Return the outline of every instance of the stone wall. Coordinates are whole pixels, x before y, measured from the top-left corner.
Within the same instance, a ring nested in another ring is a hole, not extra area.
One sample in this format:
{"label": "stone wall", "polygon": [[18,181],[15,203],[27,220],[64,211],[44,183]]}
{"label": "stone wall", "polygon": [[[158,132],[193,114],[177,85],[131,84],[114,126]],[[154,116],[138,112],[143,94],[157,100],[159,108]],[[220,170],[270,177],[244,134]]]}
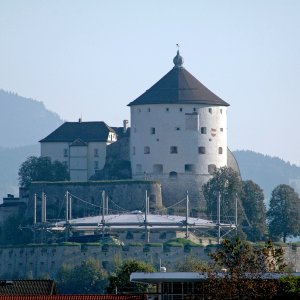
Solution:
{"label": "stone wall", "polygon": [[[192,255],[203,261],[208,261],[210,260],[207,254],[213,250],[213,245],[205,247],[201,246],[188,248],[180,247],[147,246],[106,246],[82,244],[71,244],[69,245],[42,245],[8,248],[0,248],[0,279],[7,279],[26,278],[30,277],[37,278],[48,276],[52,278],[56,278],[58,270],[65,264],[72,266],[78,265],[83,261],[90,257],[99,260],[106,270],[111,270],[117,261],[133,258],[151,263],[158,269],[160,260],[162,265],[166,267],[168,272],[175,269],[178,262],[183,262],[185,258]],[[293,271],[300,271],[300,247],[290,247],[284,247],[286,263],[292,266]]]}
{"label": "stone wall", "polygon": [[[81,182],[77,183],[73,182],[61,182],[57,183],[41,182],[36,182],[31,184],[27,195],[28,201],[27,218],[33,218],[33,204],[34,194],[37,194],[40,198],[43,191],[47,197],[47,219],[55,219],[64,218],[65,212],[65,195],[67,191],[74,195],[72,202],[72,212],[73,218],[99,214],[102,200],[101,194],[103,190],[109,195],[109,204],[110,214],[124,211],[123,209],[130,211],[135,210],[141,210],[144,206],[146,189],[150,198],[150,207],[156,208],[160,208],[162,204],[161,187],[160,183],[153,181],[121,180],[117,181],[97,181]],[[41,202],[39,197],[37,205],[38,222],[41,214]]]}

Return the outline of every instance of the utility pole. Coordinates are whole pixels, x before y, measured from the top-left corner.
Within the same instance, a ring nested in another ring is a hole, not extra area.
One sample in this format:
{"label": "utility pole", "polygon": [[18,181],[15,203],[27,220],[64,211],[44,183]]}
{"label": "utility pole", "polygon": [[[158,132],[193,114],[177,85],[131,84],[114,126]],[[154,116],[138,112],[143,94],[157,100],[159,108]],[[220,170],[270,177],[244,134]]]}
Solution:
{"label": "utility pole", "polygon": [[33,224],[36,225],[37,221],[37,215],[36,217],[37,209],[37,195],[35,192],[34,197],[34,217]]}
{"label": "utility pole", "polygon": [[235,227],[236,231],[236,235],[237,235],[237,231],[238,219],[238,212],[237,214],[238,208],[238,196],[236,192],[235,199],[235,223],[236,229]]}
{"label": "utility pole", "polygon": [[217,222],[218,232],[218,236],[217,243],[220,244],[221,236],[221,230],[220,215],[220,206],[221,198],[221,194],[219,191],[217,201]]}
{"label": "utility pole", "polygon": [[70,194],[69,201],[69,220],[72,220],[72,197]]}
{"label": "utility pole", "polygon": [[188,191],[186,191],[186,237],[185,235],[186,239],[189,237],[188,225],[189,209],[189,198]]}
{"label": "utility pole", "polygon": [[69,193],[70,192],[66,191],[65,198],[65,220],[66,218],[65,223],[65,241],[68,241],[69,233]]}
{"label": "utility pole", "polygon": [[102,221],[101,219],[102,227],[102,239],[104,238],[104,234],[105,220],[105,199],[106,201],[105,196],[105,192],[103,189],[102,194]]}
{"label": "utility pole", "polygon": [[148,200],[148,196],[147,191],[146,189],[145,198],[145,218],[144,222],[145,226],[145,238],[147,243],[149,243],[149,238],[148,221],[148,209],[149,211],[148,207],[149,205]]}

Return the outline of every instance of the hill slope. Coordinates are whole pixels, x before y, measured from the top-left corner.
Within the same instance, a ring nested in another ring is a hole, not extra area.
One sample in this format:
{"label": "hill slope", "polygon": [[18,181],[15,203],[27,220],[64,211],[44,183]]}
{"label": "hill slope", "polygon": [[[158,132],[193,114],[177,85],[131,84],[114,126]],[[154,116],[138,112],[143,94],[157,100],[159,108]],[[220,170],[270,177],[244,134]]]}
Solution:
{"label": "hill slope", "polygon": [[46,109],[43,103],[35,100],[22,97],[16,94],[10,93],[0,89],[0,137],[1,135],[0,143],[0,147],[8,148],[35,144],[59,126],[63,122],[57,114]]}
{"label": "hill slope", "polygon": [[264,191],[265,197],[268,198],[275,187],[280,184],[289,184],[290,179],[300,178],[300,167],[291,164],[277,157],[273,157],[266,155],[247,150],[240,150],[236,151],[232,151],[239,165],[243,181],[250,179],[259,184]]}
{"label": "hill slope", "polygon": [[40,151],[39,148],[39,144],[34,145],[14,148],[0,148],[0,163],[1,167],[0,172],[0,204],[2,201],[2,197],[9,193],[18,195],[18,171],[21,164],[25,161],[27,157],[34,155],[34,156],[38,156]]}

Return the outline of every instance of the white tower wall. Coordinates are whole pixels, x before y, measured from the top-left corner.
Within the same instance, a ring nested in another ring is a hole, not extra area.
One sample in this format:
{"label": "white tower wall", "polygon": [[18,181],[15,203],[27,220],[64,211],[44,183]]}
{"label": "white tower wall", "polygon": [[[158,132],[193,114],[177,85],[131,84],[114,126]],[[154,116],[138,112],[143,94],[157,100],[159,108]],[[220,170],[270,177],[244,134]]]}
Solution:
{"label": "white tower wall", "polygon": [[154,178],[170,178],[170,172],[176,172],[177,176],[188,175],[204,175],[206,178],[212,171],[214,166],[218,168],[227,165],[227,108],[223,106],[211,106],[200,104],[154,104],[150,105],[136,105],[131,107],[131,159],[133,178],[140,178],[149,177]]}

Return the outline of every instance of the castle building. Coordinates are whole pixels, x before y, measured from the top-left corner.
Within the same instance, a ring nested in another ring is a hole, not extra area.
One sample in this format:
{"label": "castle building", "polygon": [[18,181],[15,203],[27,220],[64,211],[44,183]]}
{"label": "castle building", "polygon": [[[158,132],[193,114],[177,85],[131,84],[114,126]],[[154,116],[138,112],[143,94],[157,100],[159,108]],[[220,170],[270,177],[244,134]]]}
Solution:
{"label": "castle building", "polygon": [[131,129],[127,128],[128,121],[125,120],[123,128],[116,128],[110,127],[103,122],[66,122],[45,138],[41,140],[41,156],[47,156],[54,160],[60,161],[68,165],[71,181],[88,181],[90,177],[114,160],[130,160],[132,178],[138,180],[160,181],[162,190],[163,205],[167,207],[183,199],[188,191],[193,208],[201,211],[206,205],[203,198],[202,187],[211,177],[216,169],[228,165],[239,172],[235,159],[227,147],[227,107],[230,105],[208,89],[183,67],[183,58],[178,51],[173,61],[175,66],[163,77],[138,98],[128,104],[131,112]]}
{"label": "castle building", "polygon": [[52,161],[56,160],[66,164],[68,167],[71,181],[87,181],[97,170],[101,170],[104,166],[106,159],[106,151],[107,145],[114,143],[117,139],[116,132],[105,123],[103,122],[82,122],[80,118],[78,122],[66,122],[46,137],[40,141],[41,147],[41,156],[46,157],[50,157]]}
{"label": "castle building", "polygon": [[178,51],[173,61],[175,66],[163,77],[143,94],[129,104],[131,112],[130,154],[133,178],[138,179],[147,178],[156,179],[162,182],[162,190],[169,199],[181,199],[187,189],[192,192],[193,201],[199,204],[199,197],[201,197],[201,187],[211,176],[215,169],[227,165],[227,108],[229,104],[217,96],[208,89],[183,67],[183,58]]}

